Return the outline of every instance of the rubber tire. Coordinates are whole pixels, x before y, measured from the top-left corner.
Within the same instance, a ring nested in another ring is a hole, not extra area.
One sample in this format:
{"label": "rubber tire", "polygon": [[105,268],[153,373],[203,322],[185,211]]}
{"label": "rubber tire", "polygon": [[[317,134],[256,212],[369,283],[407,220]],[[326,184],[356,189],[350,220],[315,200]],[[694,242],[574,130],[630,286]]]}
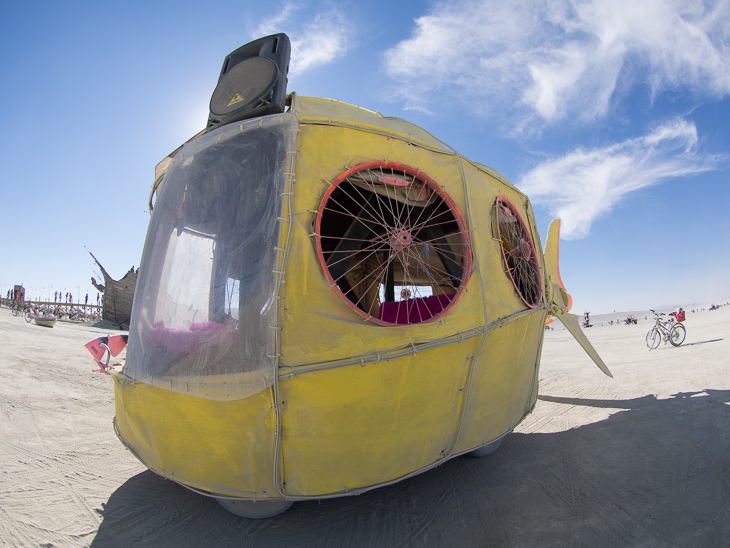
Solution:
{"label": "rubber tire", "polygon": [[482,458],[487,456],[493,453],[497,450],[505,436],[502,437],[487,444],[467,454],[474,458]]}
{"label": "rubber tire", "polygon": [[26,311],[24,315],[24,318],[27,323],[30,323],[32,318],[31,319],[31,315],[30,311]]}
{"label": "rubber tire", "polygon": [[661,334],[658,329],[654,326],[647,334],[646,339],[646,343],[649,349],[651,350],[656,348],[660,345],[661,341]]}
{"label": "rubber tire", "polygon": [[681,323],[677,323],[671,328],[669,335],[669,341],[673,346],[677,347],[681,345],[685,339],[686,335],[686,329]]}
{"label": "rubber tire", "polygon": [[293,501],[282,500],[272,501],[261,501],[255,502],[247,500],[243,500],[216,498],[216,501],[225,509],[229,512],[237,516],[249,519],[262,519],[272,517],[280,514],[286,511],[293,503]]}

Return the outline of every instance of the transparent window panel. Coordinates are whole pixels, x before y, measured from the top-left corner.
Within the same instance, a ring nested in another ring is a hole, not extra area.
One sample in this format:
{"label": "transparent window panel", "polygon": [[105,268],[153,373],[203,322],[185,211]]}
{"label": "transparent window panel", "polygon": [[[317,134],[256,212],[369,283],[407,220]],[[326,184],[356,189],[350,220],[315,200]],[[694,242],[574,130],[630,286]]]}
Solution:
{"label": "transparent window panel", "polygon": [[273,328],[276,310],[271,304],[276,287],[277,253],[282,194],[286,183],[287,146],[296,123],[292,117],[284,116],[285,124],[278,116],[275,123],[253,124],[221,128],[190,143],[176,156],[163,181],[147,236],[134,302],[127,359],[123,372],[128,377],[164,388],[213,399],[233,399],[245,397],[271,385],[275,372]]}

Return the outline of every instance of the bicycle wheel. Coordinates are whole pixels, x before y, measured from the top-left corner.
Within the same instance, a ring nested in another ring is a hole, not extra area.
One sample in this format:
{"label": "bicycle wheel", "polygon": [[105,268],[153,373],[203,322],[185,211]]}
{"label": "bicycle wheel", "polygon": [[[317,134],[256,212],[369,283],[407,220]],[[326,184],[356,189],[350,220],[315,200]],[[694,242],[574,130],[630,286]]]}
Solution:
{"label": "bicycle wheel", "polygon": [[501,241],[506,275],[510,277],[518,293],[526,305],[531,308],[537,308],[542,301],[543,287],[536,250],[532,238],[528,229],[517,209],[506,197],[500,196],[495,203],[496,237]]}
{"label": "bicycle wheel", "polygon": [[677,347],[681,345],[685,339],[686,333],[686,329],[681,323],[677,323],[671,328],[669,335],[669,341],[673,346]]}
{"label": "bicycle wheel", "polygon": [[654,349],[658,347],[661,342],[661,334],[657,328],[653,327],[647,334],[646,339],[646,343],[649,349]]}
{"label": "bicycle wheel", "polygon": [[367,320],[383,326],[408,325],[434,321],[450,312],[463,292],[470,277],[472,256],[468,229],[455,203],[439,185],[418,169],[390,162],[372,162],[355,167],[340,175],[326,192],[317,214],[315,229],[319,260],[330,285],[352,310]]}
{"label": "bicycle wheel", "polygon": [[25,321],[28,323],[30,323],[31,319],[32,319],[30,311],[26,311],[24,315]]}

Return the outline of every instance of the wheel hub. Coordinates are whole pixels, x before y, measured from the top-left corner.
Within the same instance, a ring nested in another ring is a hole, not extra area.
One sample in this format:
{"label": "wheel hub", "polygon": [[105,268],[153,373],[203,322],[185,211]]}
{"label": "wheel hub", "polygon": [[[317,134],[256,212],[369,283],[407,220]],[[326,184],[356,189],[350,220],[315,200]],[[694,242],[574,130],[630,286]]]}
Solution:
{"label": "wheel hub", "polygon": [[389,242],[392,249],[396,251],[399,251],[406,247],[410,246],[413,241],[413,237],[409,230],[402,229],[392,234]]}

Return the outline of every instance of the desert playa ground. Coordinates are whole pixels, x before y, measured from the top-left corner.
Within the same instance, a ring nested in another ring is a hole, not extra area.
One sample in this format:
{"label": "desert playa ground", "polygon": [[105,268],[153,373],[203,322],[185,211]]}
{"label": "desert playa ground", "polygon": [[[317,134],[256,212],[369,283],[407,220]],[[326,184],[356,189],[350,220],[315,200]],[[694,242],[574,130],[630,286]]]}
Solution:
{"label": "desert playa ground", "polygon": [[118,441],[111,426],[114,410],[111,378],[92,372],[94,364],[82,346],[94,337],[118,331],[62,322],[52,329],[32,325],[0,308],[0,546],[367,546],[378,547],[401,546],[728,546],[730,537],[730,305],[715,311],[702,311],[686,316],[687,341],[678,349],[665,344],[649,352],[643,339],[652,322],[640,320],[637,326],[597,326],[585,331],[615,376],[605,378],[565,330],[547,331],[540,375],[540,395],[535,410],[503,443],[497,452],[483,459],[460,457],[415,478],[352,498],[298,503],[279,517],[251,522],[229,514],[215,502],[149,472]]}

